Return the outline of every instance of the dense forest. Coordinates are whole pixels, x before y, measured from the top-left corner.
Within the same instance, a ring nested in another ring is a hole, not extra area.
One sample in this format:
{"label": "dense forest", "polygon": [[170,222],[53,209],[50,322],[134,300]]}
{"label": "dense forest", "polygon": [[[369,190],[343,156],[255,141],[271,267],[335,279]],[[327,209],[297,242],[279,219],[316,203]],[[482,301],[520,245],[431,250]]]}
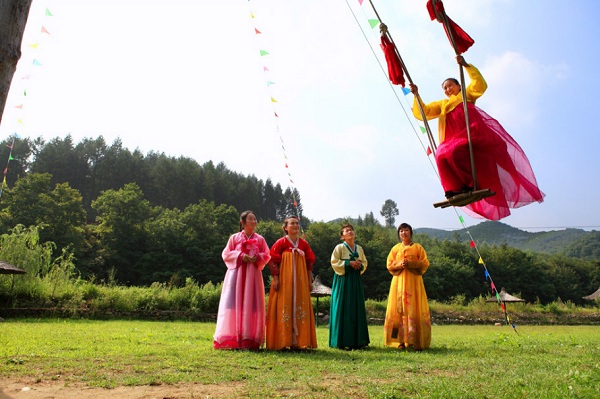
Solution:
{"label": "dense forest", "polygon": [[[211,161],[201,165],[192,159],[170,157],[162,153],[143,154],[123,148],[120,141],[108,144],[100,137],[75,143],[68,137],[49,141],[24,139],[15,141],[9,167],[5,169],[6,183],[0,198],[0,232],[3,236],[30,235],[34,229],[40,242],[50,244],[54,258],[74,260],[75,272],[82,280],[144,286],[157,282],[181,286],[189,277],[201,284],[221,282],[225,272],[221,252],[230,234],[238,230],[239,212],[251,208],[260,220],[257,230],[271,244],[282,235],[281,222],[285,216],[300,214],[306,237],[317,256],[314,271],[326,285],[331,285],[333,272],[329,264],[330,253],[339,241],[339,225],[349,220],[355,225],[358,243],[364,248],[370,264],[364,276],[366,296],[373,299],[386,298],[391,277],[385,266],[388,252],[398,240],[394,226],[394,202],[389,200],[385,202],[380,213],[387,220],[383,227],[370,212],[351,219],[347,217],[329,222],[316,222],[303,215],[300,192],[231,171],[222,163],[215,166]],[[563,250],[535,252],[522,244],[536,240],[525,232],[508,232],[502,241],[485,237],[478,249],[485,264],[484,267],[461,231],[442,238],[427,229],[418,229],[415,238],[427,251],[432,266],[424,276],[429,297],[442,301],[462,296],[466,299],[490,295],[490,283],[485,274],[485,267],[496,285],[531,302],[547,303],[558,299],[583,304],[582,297],[595,291],[600,285],[600,238],[596,232],[582,234],[562,246]],[[524,235],[529,238],[519,241],[520,247],[514,246],[510,239]],[[9,143],[5,142],[0,157],[8,159]],[[506,229],[511,227],[499,223],[493,226]],[[265,282],[271,278],[265,269]]]}

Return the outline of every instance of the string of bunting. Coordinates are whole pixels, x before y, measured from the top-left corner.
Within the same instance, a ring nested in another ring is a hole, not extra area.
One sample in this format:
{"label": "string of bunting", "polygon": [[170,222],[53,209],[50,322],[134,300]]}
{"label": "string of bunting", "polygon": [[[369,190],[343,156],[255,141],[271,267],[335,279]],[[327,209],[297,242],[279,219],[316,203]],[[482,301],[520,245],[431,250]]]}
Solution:
{"label": "string of bunting", "polygon": [[37,29],[37,34],[33,41],[23,45],[22,53],[23,55],[19,63],[22,67],[18,66],[16,75],[13,79],[13,84],[18,91],[16,101],[11,98],[11,102],[15,101],[16,105],[8,108],[8,118],[2,117],[3,122],[14,125],[14,131],[12,134],[11,144],[6,146],[10,149],[5,168],[3,170],[3,180],[0,189],[0,199],[4,190],[8,187],[7,182],[7,175],[9,168],[10,162],[14,160],[13,153],[15,139],[18,139],[25,129],[25,123],[26,119],[24,110],[26,109],[29,85],[32,79],[38,71],[35,70],[44,65],[39,57],[39,52],[50,35],[49,29],[47,28],[48,18],[53,17],[53,13],[47,8],[44,11],[42,25]]}
{"label": "string of bunting", "polygon": [[[518,334],[516,326],[511,320],[509,316],[504,302],[501,297],[477,246],[473,237],[467,228],[463,217],[458,212],[456,207],[453,208],[458,217],[461,224],[466,231],[469,238],[469,246],[474,249],[478,257],[478,264],[483,266],[486,280],[490,285],[492,293],[495,297],[503,312],[504,317],[508,325],[511,325],[514,331]],[[362,6],[364,1],[362,0],[358,0],[359,5],[372,31],[376,33],[375,28],[380,26],[381,22],[375,9],[371,1],[369,0],[371,7],[377,18],[369,18],[369,17]],[[405,102],[408,104],[406,97],[411,91],[406,87],[401,87],[401,90],[405,98]],[[428,145],[425,151],[426,155],[429,158],[433,168],[430,156],[433,152],[430,146]],[[426,128],[419,123],[418,122],[419,129],[422,134],[426,134]],[[389,82],[388,74],[389,72],[382,67],[384,73]],[[421,138],[417,135],[421,145],[425,148]],[[411,125],[414,118],[409,118]],[[375,55],[379,63],[379,58],[376,53]],[[410,109],[413,106],[408,105]],[[434,166],[435,171],[437,175],[437,171]],[[376,36],[379,36],[378,31]],[[403,85],[403,79],[401,79]],[[395,93],[395,88],[393,87]],[[353,12],[350,6],[351,11]]]}
{"label": "string of bunting", "polygon": [[279,103],[274,92],[275,83],[273,80],[268,60],[271,53],[263,48],[260,38],[263,34],[262,28],[259,29],[256,19],[255,13],[252,6],[252,1],[248,0],[249,9],[254,31],[254,35],[259,46],[259,54],[261,58],[262,68],[265,78],[267,90],[272,110],[276,132],[280,141],[285,169],[291,186],[292,202],[295,212],[300,224],[301,234],[304,235],[296,194],[297,190],[290,169],[290,163],[286,148],[285,142],[281,132],[279,120]]}

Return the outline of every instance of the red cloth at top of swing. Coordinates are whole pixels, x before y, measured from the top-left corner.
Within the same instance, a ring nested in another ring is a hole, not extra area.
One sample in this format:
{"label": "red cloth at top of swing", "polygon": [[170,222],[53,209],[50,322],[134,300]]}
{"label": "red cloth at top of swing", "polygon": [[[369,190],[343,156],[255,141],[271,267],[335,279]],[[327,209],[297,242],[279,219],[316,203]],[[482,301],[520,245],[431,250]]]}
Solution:
{"label": "red cloth at top of swing", "polygon": [[[443,4],[441,0],[436,0],[436,9],[433,8],[432,0],[428,0],[427,7],[431,20],[437,19],[441,23],[442,23],[447,36],[452,45],[452,37],[457,48],[455,49],[460,54],[465,52],[474,44],[474,40],[459,26],[446,15],[447,17],[449,27],[436,17],[436,10],[438,14],[445,13]],[[450,28],[451,32],[448,31]]]}
{"label": "red cloth at top of swing", "polygon": [[405,86],[405,81],[400,61],[397,54],[395,50],[395,46],[389,39],[386,35],[381,35],[381,47],[384,52],[388,69],[389,78],[392,84],[398,85]]}

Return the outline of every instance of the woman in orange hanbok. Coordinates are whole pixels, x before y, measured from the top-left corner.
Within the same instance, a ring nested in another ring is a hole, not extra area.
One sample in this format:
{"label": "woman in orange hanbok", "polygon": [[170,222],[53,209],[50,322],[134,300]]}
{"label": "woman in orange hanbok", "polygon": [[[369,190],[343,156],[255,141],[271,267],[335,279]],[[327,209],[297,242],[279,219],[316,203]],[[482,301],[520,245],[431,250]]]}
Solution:
{"label": "woman in orange hanbok", "polygon": [[384,329],[384,345],[401,349],[409,347],[419,350],[427,349],[430,345],[431,337],[431,330],[430,313],[422,277],[430,265],[426,253],[422,246],[412,241],[412,227],[405,223],[401,223],[398,229],[399,238],[401,242],[395,245],[391,250],[387,259],[387,269],[393,276],[389,292]]}
{"label": "woman in orange hanbok", "polygon": [[271,259],[269,267],[273,277],[270,290],[268,303],[266,333],[266,349],[271,350],[294,349],[310,349],[317,348],[317,342],[314,316],[310,293],[313,281],[312,266],[316,259],[314,253],[307,242],[299,237],[300,228],[298,219],[294,217],[289,217],[284,220],[283,229],[286,235],[275,242],[270,251]]}

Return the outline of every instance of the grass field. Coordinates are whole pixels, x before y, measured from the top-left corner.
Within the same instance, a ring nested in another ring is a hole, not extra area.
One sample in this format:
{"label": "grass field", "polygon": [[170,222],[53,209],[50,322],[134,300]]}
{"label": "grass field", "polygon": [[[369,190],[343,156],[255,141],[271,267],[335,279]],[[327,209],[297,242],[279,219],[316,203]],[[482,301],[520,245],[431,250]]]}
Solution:
{"label": "grass field", "polygon": [[100,387],[106,390],[106,397],[117,397],[111,393],[124,386],[179,386],[187,384],[201,385],[211,393],[201,397],[275,398],[555,398],[600,398],[600,326],[521,326],[517,335],[510,326],[433,326],[432,348],[424,352],[404,351],[383,347],[383,326],[370,326],[371,346],[363,351],[344,351],[328,348],[328,329],[320,325],[317,330],[319,349],[308,352],[277,352],[217,351],[211,348],[215,323],[179,322],[67,320],[48,319],[16,319],[0,323],[0,379],[4,381],[20,381],[31,384],[52,382],[63,386]]}

